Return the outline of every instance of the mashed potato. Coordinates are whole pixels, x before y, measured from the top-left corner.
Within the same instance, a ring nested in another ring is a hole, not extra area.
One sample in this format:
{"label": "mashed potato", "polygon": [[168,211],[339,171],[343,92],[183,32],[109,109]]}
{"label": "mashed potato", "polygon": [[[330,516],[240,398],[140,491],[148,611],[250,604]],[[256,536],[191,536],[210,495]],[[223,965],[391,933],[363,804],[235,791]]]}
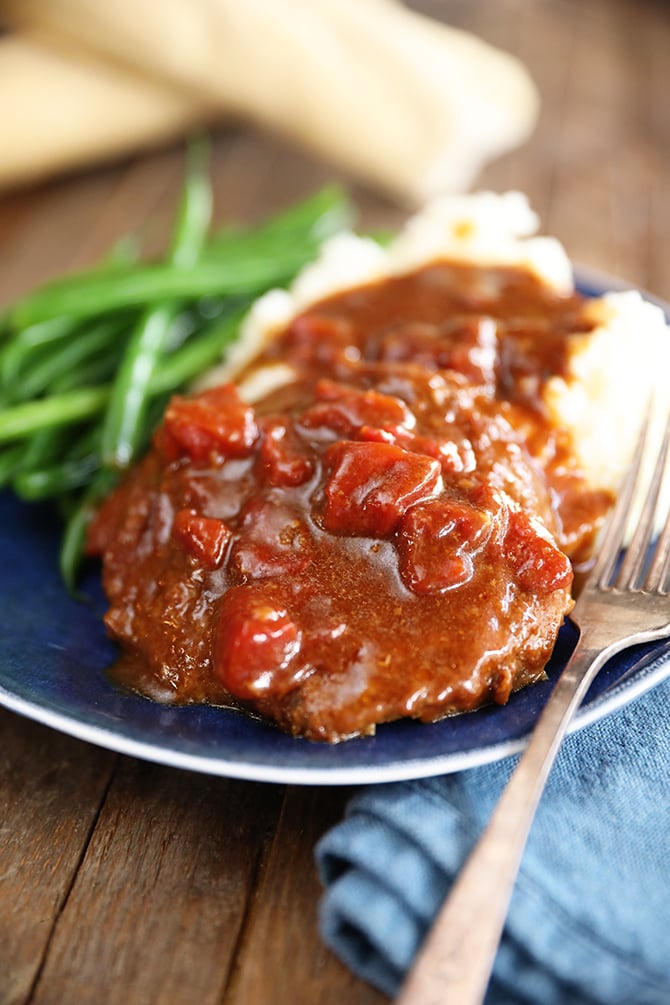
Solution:
{"label": "mashed potato", "polygon": [[[567,253],[557,239],[538,235],[539,221],[522,192],[482,193],[439,198],[411,217],[392,243],[384,249],[368,238],[345,232],[324,243],[318,258],[299,274],[289,291],[274,290],[261,297],[248,314],[239,340],[230,350],[222,366],[207,376],[206,385],[237,378],[244,372],[243,393],[252,401],[292,378],[290,367],[278,366],[249,371],[250,364],[277,332],[286,326],[294,316],[321,299],[342,290],[415,270],[437,258],[486,265],[507,265],[526,269],[559,294],[570,294],[574,288],[573,271]],[[594,324],[593,331],[573,339],[568,374],[551,378],[544,388],[544,401],[555,424],[570,430],[578,462],[591,476],[593,487],[615,491],[634,451],[641,419],[651,392],[655,394],[656,428],[659,433],[670,398],[670,387],[665,375],[670,371],[670,334],[662,309],[632,289],[607,293],[590,301],[588,309]]]}

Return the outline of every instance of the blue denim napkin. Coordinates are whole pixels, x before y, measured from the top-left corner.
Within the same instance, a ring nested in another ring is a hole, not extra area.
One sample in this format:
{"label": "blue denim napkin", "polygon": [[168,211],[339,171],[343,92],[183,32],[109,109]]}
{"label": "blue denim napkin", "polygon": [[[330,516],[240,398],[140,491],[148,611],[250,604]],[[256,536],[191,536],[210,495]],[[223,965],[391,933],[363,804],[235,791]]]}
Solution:
{"label": "blue denim napkin", "polygon": [[[626,706],[566,739],[552,773],[527,846],[486,1000],[487,1005],[619,1005],[668,1005],[670,1001],[670,679]],[[443,777],[371,787],[352,797],[345,819],[325,835],[315,851],[325,891],[320,908],[321,932],[326,942],[357,975],[392,996],[397,990],[428,927],[466,855],[489,816],[517,759],[508,760]]]}

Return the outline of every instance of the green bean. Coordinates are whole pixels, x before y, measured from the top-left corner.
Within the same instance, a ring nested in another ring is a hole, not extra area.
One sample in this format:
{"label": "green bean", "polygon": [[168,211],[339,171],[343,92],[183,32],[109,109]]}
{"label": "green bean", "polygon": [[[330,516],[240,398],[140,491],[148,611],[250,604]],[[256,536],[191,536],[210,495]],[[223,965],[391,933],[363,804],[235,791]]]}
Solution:
{"label": "green bean", "polygon": [[12,480],[22,469],[25,451],[23,443],[18,443],[5,448],[0,453],[0,488],[7,486]]}
{"label": "green bean", "polygon": [[62,447],[63,435],[62,429],[57,427],[41,429],[30,437],[27,442],[23,440],[11,445],[0,452],[0,487],[7,485],[19,474],[47,463],[58,456]]}
{"label": "green bean", "polygon": [[75,509],[66,521],[59,550],[59,569],[66,586],[71,593],[75,593],[77,577],[83,554],[87,530],[90,522],[94,515],[99,498],[87,496]]}
{"label": "green bean", "polygon": [[118,473],[103,467],[97,471],[83,496],[76,503],[67,516],[59,553],[59,566],[62,577],[69,591],[74,593],[78,572],[84,551],[87,529],[101,501],[113,488],[118,480]]}
{"label": "green bean", "polygon": [[58,426],[44,427],[31,436],[27,443],[23,444],[23,465],[21,470],[30,470],[35,467],[42,466],[61,454],[65,446],[71,439],[70,431]]}
{"label": "green bean", "polygon": [[83,387],[94,387],[104,384],[108,384],[113,378],[118,369],[119,349],[113,346],[109,346],[87,360],[83,361],[76,369],[62,375],[52,383],[45,396],[64,393]]}
{"label": "green bean", "polygon": [[61,316],[33,325],[23,329],[15,335],[14,342],[26,348],[32,348],[45,345],[62,339],[71,335],[75,323],[72,318]]}
{"label": "green bean", "polygon": [[334,184],[324,187],[312,196],[297,203],[271,218],[266,225],[256,229],[266,238],[277,233],[291,234],[300,233],[304,239],[313,241],[319,244],[328,237],[353,225],[353,215],[351,206],[342,189]]}
{"label": "green bean", "polygon": [[[105,465],[121,468],[127,467],[136,455],[146,409],[147,391],[152,374],[178,309],[175,303],[164,303],[150,309],[144,314],[130,338],[121,361],[118,374],[113,386],[104,421],[101,446],[102,459]],[[211,192],[202,161],[202,147],[194,147],[189,165],[184,192],[172,245],[170,260],[176,268],[186,268],[194,265],[205,241],[211,217]]]}
{"label": "green bean", "polygon": [[61,428],[48,428],[42,430],[31,438],[24,453],[24,463],[16,473],[11,487],[17,495],[27,501],[35,501],[59,496],[87,485],[96,471],[101,467],[100,454],[100,426],[83,426],[82,434],[73,441],[73,432],[66,437]]}
{"label": "green bean", "polygon": [[101,269],[116,270],[126,269],[130,266],[134,265],[139,259],[140,247],[136,235],[130,234],[121,237],[112,247],[109,253],[103,260]]}
{"label": "green bean", "polygon": [[112,387],[104,424],[102,446],[103,461],[107,465],[125,469],[135,457],[136,444],[145,410],[147,387],[154,369],[155,361],[165,340],[173,315],[173,309],[168,305],[150,310],[133,332],[115,382]]}
{"label": "green bean", "polygon": [[244,310],[238,309],[233,314],[218,321],[207,331],[198,338],[187,343],[177,351],[161,359],[150,383],[151,395],[178,389],[221,360],[223,350],[235,339]]}
{"label": "green bean", "polygon": [[[110,385],[103,385],[70,389],[67,374],[59,384],[59,392],[48,397],[20,403],[0,411],[0,444],[24,439],[44,429],[64,426],[99,415],[109,400],[111,391]],[[148,390],[151,397],[174,390],[187,383],[208,367],[216,363],[225,348],[235,337],[243,312],[240,308],[235,313],[219,322],[203,335],[162,359],[150,382]]]}
{"label": "green bean", "polygon": [[118,480],[120,472],[146,447],[170,396],[220,360],[254,297],[274,286],[285,286],[313,255],[323,238],[349,224],[348,204],[337,188],[326,189],[253,228],[231,227],[210,236],[210,187],[204,165],[206,148],[196,143],[189,150],[184,189],[168,255],[164,261],[139,263],[136,248],[122,244],[98,266],[45,285],[8,308],[0,318],[0,486],[8,484],[25,500],[53,498],[63,511],[66,523],[60,555],[61,574],[70,588],[74,586],[88,524],[99,503]]}
{"label": "green bean", "polygon": [[[313,257],[315,247],[324,237],[340,228],[347,213],[344,200],[328,190],[313,201],[279,216],[274,221],[256,230],[214,237],[204,251],[201,261],[186,268],[178,268],[171,262],[137,265],[128,270],[118,269],[114,272],[87,272],[45,285],[10,308],[8,321],[17,330],[64,315],[80,317],[126,307],[138,307],[168,298],[185,299],[240,293],[254,295],[271,286],[287,282],[300,267]],[[301,231],[301,219],[306,230]]]}
{"label": "green bean", "polygon": [[14,377],[15,388],[13,400],[18,401],[36,397],[64,378],[71,384],[85,385],[88,381],[82,377],[84,368],[80,364],[86,364],[112,343],[118,360],[118,341],[128,323],[124,319],[116,316],[112,318],[105,318],[85,327],[72,338],[63,345],[51,346],[44,352],[28,354],[37,357],[24,375]]}
{"label": "green bean", "polygon": [[186,178],[183,196],[180,205],[169,256],[171,262],[178,268],[186,268],[194,265],[198,260],[205,242],[211,220],[212,204],[212,195],[206,167],[207,146],[201,141],[191,145],[189,149]]}
{"label": "green bean", "polygon": [[110,391],[109,387],[101,386],[75,389],[45,398],[17,404],[0,412],[0,444],[7,443],[19,440],[47,427],[63,426],[97,415],[109,400]]}
{"label": "green bean", "polygon": [[[0,381],[4,385],[10,384],[17,380],[26,358],[30,359],[35,351],[47,346],[78,337],[79,318],[65,315],[57,316],[11,331],[10,312],[7,312],[3,320],[10,339],[0,352]],[[102,264],[88,270],[87,275],[95,277],[113,277],[118,272],[133,266],[137,259],[135,243],[126,238],[118,243]]]}
{"label": "green bean", "polygon": [[56,317],[66,313],[79,318],[98,313],[130,307],[141,307],[154,301],[194,299],[218,295],[255,295],[274,285],[284,285],[310,257],[303,249],[294,248],[280,256],[261,256],[229,262],[224,270],[220,263],[207,262],[199,263],[189,268],[177,269],[171,263],[148,266],[128,275],[116,277],[105,276],[90,282],[85,290],[50,287],[37,292],[29,299],[17,305],[11,312],[12,322],[18,328]]}
{"label": "green bean", "polygon": [[204,253],[203,260],[230,253],[249,253],[259,248],[266,250],[274,248],[285,247],[288,241],[299,239],[303,246],[316,246],[329,236],[352,224],[351,209],[341,190],[335,186],[328,186],[294,206],[279,213],[252,229],[229,229],[214,235]]}
{"label": "green bean", "polygon": [[81,458],[69,460],[33,470],[19,472],[13,480],[12,487],[15,493],[25,501],[37,501],[47,499],[84,486],[90,482],[92,476],[100,467],[100,459],[98,454],[92,453]]}
{"label": "green bean", "polygon": [[[111,392],[110,385],[103,385],[70,389],[68,380],[62,379],[59,393],[37,400],[22,402],[0,411],[0,444],[26,439],[42,430],[57,428],[92,418],[101,413],[109,400]],[[178,389],[217,362],[226,346],[235,338],[242,311],[220,322],[204,335],[162,359],[149,384],[148,392],[151,397]],[[113,363],[112,359],[102,362],[107,371]],[[101,376],[99,372],[87,371],[87,377]],[[26,450],[24,442],[19,449]]]}
{"label": "green bean", "polygon": [[72,318],[59,316],[46,321],[30,326],[19,331],[5,347],[1,357],[0,368],[0,381],[4,388],[12,388],[17,381],[27,355],[38,349],[71,336],[76,328],[76,323]]}

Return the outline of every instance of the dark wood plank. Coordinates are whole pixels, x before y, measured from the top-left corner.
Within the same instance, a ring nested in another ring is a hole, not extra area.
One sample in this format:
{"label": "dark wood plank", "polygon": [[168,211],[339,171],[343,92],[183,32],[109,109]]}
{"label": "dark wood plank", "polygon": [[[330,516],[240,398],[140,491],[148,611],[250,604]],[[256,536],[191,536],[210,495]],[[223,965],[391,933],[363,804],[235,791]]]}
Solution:
{"label": "dark wood plank", "polygon": [[82,242],[82,237],[94,224],[95,220],[116,182],[115,176],[110,172],[100,172],[78,183],[62,183],[37,194],[34,202],[28,203],[21,228],[14,233],[12,240],[0,244],[0,303],[5,304],[38,284],[51,278],[68,268]]}
{"label": "dark wood plank", "polygon": [[5,1005],[21,1005],[29,1000],[32,988],[40,970],[51,933],[66,902],[93,829],[113,771],[115,756],[18,717],[0,709],[0,922],[0,1001]]}
{"label": "dark wood plank", "polygon": [[528,68],[540,95],[539,121],[527,142],[500,159],[491,163],[484,171],[478,187],[489,187],[498,192],[510,188],[526,193],[533,207],[540,216],[545,233],[549,225],[549,210],[555,183],[557,160],[560,155],[560,130],[565,112],[565,96],[568,88],[572,54],[578,27],[578,12],[573,4],[547,4],[519,3],[512,0],[504,0],[505,6],[499,19],[487,18],[484,37],[493,44],[506,48],[511,40],[509,30],[501,35],[500,23],[515,26],[513,45],[509,50]]}
{"label": "dark wood plank", "polygon": [[117,241],[131,234],[137,240],[143,255],[148,258],[166,249],[182,182],[185,158],[183,145],[177,145],[167,149],[158,151],[120,166],[114,174],[108,198],[99,203],[92,227],[79,227],[80,240],[69,269],[85,268],[103,258]]}
{"label": "dark wood plank", "polygon": [[355,183],[341,171],[307,156],[299,150],[261,131],[228,128],[218,134],[214,145],[213,172],[216,218],[219,223],[241,220],[254,223],[308,196],[327,184],[340,185],[346,190],[357,213],[356,224],[362,227],[386,227],[398,225],[406,214],[383,196]]}
{"label": "dark wood plank", "polygon": [[151,1002],[209,1005],[218,1001],[227,981],[264,844],[275,824],[282,793],[281,788],[193,775],[123,758],[51,940],[31,1005],[74,1002],[80,1005],[140,1005]]}
{"label": "dark wood plank", "polygon": [[7,239],[0,240],[0,305],[4,305],[38,285],[69,271],[88,266],[101,258],[119,238],[132,233],[137,234],[148,255],[165,246],[182,172],[183,155],[179,147],[129,164],[117,169],[104,169],[37,190],[31,200],[26,193],[18,193],[22,221],[20,227],[12,213],[13,196],[7,195],[0,203],[0,228],[4,217],[10,221]]}
{"label": "dark wood plank", "polygon": [[[635,73],[626,57],[626,48],[614,14],[618,6],[592,2],[583,6],[571,56],[569,79],[561,121],[560,144],[556,159],[556,181],[548,222],[570,248],[575,260],[618,273],[634,281],[640,280],[644,265],[646,179],[641,171],[640,147],[635,136]],[[623,229],[620,221],[625,214],[630,224]]]}
{"label": "dark wood plank", "polygon": [[525,145],[489,165],[472,187],[517,188],[526,192],[542,220],[543,229],[561,238],[573,260],[611,273],[647,287],[660,296],[670,297],[670,271],[667,267],[670,213],[670,181],[667,170],[670,124],[666,98],[670,84],[670,13],[666,4],[625,0],[565,0],[540,4],[519,0],[498,0],[493,17],[493,5],[425,0],[412,5],[466,29],[517,55],[527,66],[540,91],[541,107],[537,127]]}
{"label": "dark wood plank", "polygon": [[341,818],[348,793],[344,790],[323,790],[307,788],[289,788],[269,852],[264,862],[240,950],[238,964],[221,1005],[247,1005],[251,1003],[317,1002],[321,1005],[375,1005],[387,1000],[371,987],[358,980],[325,948],[318,935],[317,910],[320,888],[313,859],[314,845],[323,832]]}
{"label": "dark wood plank", "polygon": [[650,290],[670,301],[670,170],[670,115],[668,111],[668,96],[670,88],[670,10],[667,4],[660,1],[649,5],[650,11],[639,30],[642,42],[646,69],[645,88],[641,102],[641,111],[647,160],[652,169],[650,183],[648,269],[646,284]]}

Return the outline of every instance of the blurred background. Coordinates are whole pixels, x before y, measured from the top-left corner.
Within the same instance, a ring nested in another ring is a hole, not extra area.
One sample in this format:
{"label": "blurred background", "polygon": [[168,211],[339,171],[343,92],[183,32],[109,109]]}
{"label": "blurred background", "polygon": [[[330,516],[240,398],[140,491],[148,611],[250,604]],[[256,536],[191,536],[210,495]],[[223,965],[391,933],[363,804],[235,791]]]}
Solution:
{"label": "blurred background", "polygon": [[[83,226],[66,228],[55,218],[60,266],[70,268],[100,253],[123,228],[136,227],[165,199],[172,199],[179,139],[204,124],[215,137],[216,219],[256,218],[334,178],[348,184],[366,225],[396,223],[416,204],[441,191],[519,188],[528,194],[547,230],[566,241],[575,260],[613,270],[662,294],[670,294],[662,253],[670,215],[666,176],[670,121],[667,112],[670,17],[666,4],[652,0],[423,0],[402,5],[391,0],[255,0],[243,4],[221,0],[149,0],[138,6],[126,0],[112,5],[91,0],[6,0],[0,8],[6,31],[0,40],[0,297],[4,302],[24,286],[14,272],[25,255],[11,243],[11,222],[27,199],[42,198],[45,212],[55,198],[65,217],[69,198],[76,199]],[[33,282],[48,271],[48,249],[27,247]],[[93,203],[104,188],[106,211],[86,220],[86,192]],[[151,232],[148,245],[162,246],[163,234]]]}

